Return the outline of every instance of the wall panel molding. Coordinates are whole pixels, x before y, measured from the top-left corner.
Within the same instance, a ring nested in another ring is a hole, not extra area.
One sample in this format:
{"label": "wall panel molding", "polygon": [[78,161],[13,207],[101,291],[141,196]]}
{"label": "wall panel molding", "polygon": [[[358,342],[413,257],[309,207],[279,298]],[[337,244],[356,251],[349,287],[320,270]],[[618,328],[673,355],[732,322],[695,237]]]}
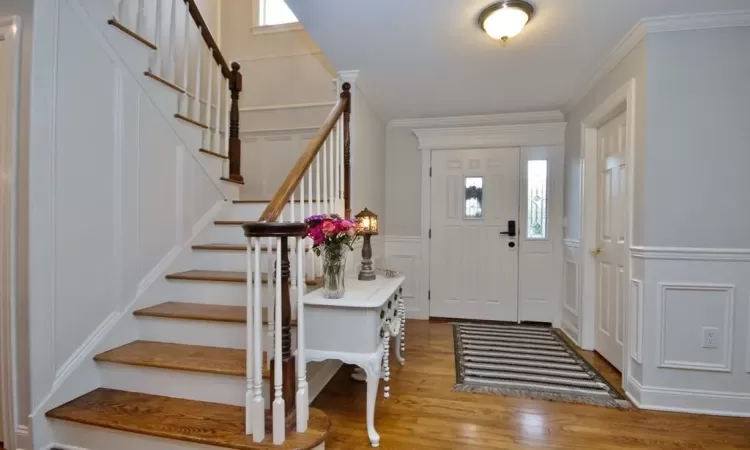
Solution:
{"label": "wall panel molding", "polygon": [[645,246],[631,246],[630,250],[632,258],[648,260],[683,260],[706,261],[723,261],[750,262],[750,249],[722,248],[673,247]]}
{"label": "wall panel molding", "polygon": [[[566,259],[564,262],[564,266],[563,270],[565,286],[564,285],[565,293],[563,301],[563,308],[572,315],[578,318],[580,309],[579,307],[580,297],[580,276],[578,268],[578,264],[575,260]],[[571,280],[571,271],[572,273],[572,281],[574,284],[572,290],[573,292],[572,305],[570,299],[570,288],[569,283]]]}
{"label": "wall panel molding", "polygon": [[429,118],[407,119],[393,119],[386,125],[390,128],[424,128],[431,127],[464,126],[503,125],[528,123],[557,122],[562,122],[564,118],[563,114],[559,111],[542,111],[538,112],[518,113],[493,114]]}
{"label": "wall panel molding", "polygon": [[[663,368],[718,372],[732,372],[734,325],[735,285],[727,284],[670,282],[659,282],[659,290],[657,310],[659,315],[659,320],[658,363],[658,367]],[[720,363],[710,363],[694,360],[675,360],[667,359],[666,351],[667,331],[667,295],[668,291],[681,292],[719,292],[724,293],[724,314],[722,326],[722,359]]]}
{"label": "wall panel molding", "polygon": [[384,263],[386,268],[399,271],[406,277],[403,294],[409,317],[420,318],[425,318],[429,317],[429,311],[423,311],[422,303],[419,300],[421,290],[420,267],[421,238],[417,236],[393,236],[385,235],[385,258]]}
{"label": "wall panel molding", "polygon": [[643,281],[635,278],[630,280],[630,296],[629,300],[631,311],[629,323],[630,349],[630,355],[632,359],[642,365],[643,345]]}

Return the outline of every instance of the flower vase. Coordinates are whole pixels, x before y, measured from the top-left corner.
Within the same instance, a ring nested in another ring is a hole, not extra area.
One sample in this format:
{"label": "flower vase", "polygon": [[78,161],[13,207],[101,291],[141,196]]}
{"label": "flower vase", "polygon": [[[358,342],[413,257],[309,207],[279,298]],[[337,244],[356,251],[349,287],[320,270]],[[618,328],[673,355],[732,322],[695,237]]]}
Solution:
{"label": "flower vase", "polygon": [[346,259],[348,248],[344,245],[338,245],[336,246],[325,246],[322,253],[323,259],[323,298],[334,299],[342,298],[345,293],[345,279]]}

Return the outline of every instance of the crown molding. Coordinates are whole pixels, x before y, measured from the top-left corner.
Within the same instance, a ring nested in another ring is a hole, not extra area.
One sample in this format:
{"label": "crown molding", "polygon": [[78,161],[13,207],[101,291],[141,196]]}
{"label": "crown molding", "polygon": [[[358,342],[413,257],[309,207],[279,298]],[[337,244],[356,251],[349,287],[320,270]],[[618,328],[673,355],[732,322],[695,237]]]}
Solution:
{"label": "crown molding", "polygon": [[652,17],[641,19],[619,42],[605,59],[600,67],[586,85],[572,96],[566,103],[563,110],[566,114],[570,111],[635,48],[638,43],[649,34],[665,32],[697,30],[703,29],[750,26],[750,9],[740,11]]}
{"label": "crown molding", "polygon": [[434,128],[428,129],[417,129],[412,132],[418,137],[420,150],[476,148],[490,148],[528,146],[563,145],[566,125],[563,121],[553,123],[540,123],[475,127]]}
{"label": "crown molding", "polygon": [[562,111],[540,111],[533,112],[493,114],[426,118],[402,119],[395,119],[390,121],[387,126],[390,128],[420,128],[464,126],[504,125],[555,122],[561,122],[565,119]]}

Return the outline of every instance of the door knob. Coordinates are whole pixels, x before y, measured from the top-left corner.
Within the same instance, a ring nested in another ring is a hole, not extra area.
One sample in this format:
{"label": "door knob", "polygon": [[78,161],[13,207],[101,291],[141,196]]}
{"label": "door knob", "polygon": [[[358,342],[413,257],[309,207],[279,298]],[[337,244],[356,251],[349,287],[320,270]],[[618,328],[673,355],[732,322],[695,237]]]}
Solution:
{"label": "door knob", "polygon": [[601,252],[601,248],[597,247],[595,248],[590,250],[590,254],[593,256],[598,256]]}

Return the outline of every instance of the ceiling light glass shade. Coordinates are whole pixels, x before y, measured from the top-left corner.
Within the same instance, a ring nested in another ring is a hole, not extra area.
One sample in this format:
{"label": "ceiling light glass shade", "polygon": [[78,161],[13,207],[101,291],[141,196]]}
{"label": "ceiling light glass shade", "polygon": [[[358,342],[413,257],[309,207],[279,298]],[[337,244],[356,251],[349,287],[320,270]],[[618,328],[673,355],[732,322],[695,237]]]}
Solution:
{"label": "ceiling light glass shade", "polygon": [[492,38],[505,40],[514,37],[520,33],[531,18],[533,11],[533,7],[528,3],[521,1],[506,1],[491,5],[482,12],[479,19],[481,28]]}

